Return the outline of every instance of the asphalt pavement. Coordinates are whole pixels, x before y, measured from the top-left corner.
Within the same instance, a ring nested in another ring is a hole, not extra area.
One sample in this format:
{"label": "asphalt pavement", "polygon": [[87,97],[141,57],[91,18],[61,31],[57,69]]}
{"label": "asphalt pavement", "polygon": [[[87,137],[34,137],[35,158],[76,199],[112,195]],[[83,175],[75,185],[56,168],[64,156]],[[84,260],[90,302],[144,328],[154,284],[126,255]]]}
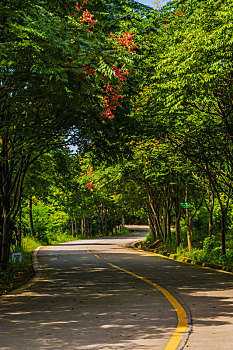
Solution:
{"label": "asphalt pavement", "polygon": [[[177,262],[130,248],[124,245],[143,238],[147,231],[147,227],[136,227],[137,232],[125,236],[74,241],[50,247],[43,247],[37,251],[38,269],[36,277],[27,285],[0,298],[0,350],[29,349],[47,349],[114,350],[118,349],[127,350],[161,349],[172,350],[178,349],[207,350],[233,350],[233,274],[228,274]],[[178,347],[173,343],[177,338],[177,327],[183,309],[189,326],[180,336],[181,340]],[[173,303],[171,298],[177,301],[177,306]]]}

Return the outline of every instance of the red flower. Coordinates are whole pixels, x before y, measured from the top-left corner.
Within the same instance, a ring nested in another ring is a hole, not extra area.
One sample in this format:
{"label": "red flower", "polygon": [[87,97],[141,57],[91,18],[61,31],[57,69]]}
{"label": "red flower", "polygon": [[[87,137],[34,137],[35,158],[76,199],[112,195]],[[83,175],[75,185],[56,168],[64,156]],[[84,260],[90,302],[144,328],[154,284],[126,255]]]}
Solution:
{"label": "red flower", "polygon": [[89,171],[87,171],[87,175],[92,175],[93,171],[92,173],[92,169],[91,167]]}
{"label": "red flower", "polygon": [[90,182],[85,186],[90,190],[93,189],[93,184],[94,183]]}

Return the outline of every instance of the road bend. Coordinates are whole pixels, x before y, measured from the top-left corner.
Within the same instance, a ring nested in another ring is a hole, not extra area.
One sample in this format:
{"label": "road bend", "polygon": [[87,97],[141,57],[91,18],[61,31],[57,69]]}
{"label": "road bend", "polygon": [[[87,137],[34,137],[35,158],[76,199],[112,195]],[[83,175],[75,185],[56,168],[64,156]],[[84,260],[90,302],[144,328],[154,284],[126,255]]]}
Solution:
{"label": "road bend", "polygon": [[29,349],[68,350],[72,349],[87,350],[142,350],[146,349],[171,350],[181,349],[204,350],[233,350],[233,275],[193,266],[132,249],[124,245],[144,238],[148,227],[133,227],[137,231],[125,236],[97,239],[79,240],[42,248],[37,251],[38,269],[36,277],[27,285],[0,298],[0,350]]}

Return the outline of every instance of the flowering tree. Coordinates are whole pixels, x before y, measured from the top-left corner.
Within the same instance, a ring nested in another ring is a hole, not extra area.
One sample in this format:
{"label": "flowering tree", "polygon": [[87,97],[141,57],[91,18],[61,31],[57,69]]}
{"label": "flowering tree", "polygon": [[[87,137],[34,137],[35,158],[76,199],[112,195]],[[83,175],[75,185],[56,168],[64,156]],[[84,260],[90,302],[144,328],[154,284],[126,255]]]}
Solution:
{"label": "flowering tree", "polygon": [[[104,32],[98,20],[92,11],[94,6],[89,9],[87,1],[80,3],[69,0],[63,1],[23,1],[19,2],[6,0],[0,4],[0,22],[2,34],[1,38],[2,42],[0,67],[0,99],[1,103],[0,116],[0,154],[1,158],[0,171],[0,186],[1,190],[0,201],[1,212],[0,219],[0,256],[1,266],[5,269],[9,256],[11,239],[14,228],[14,221],[18,212],[22,195],[24,179],[30,165],[44,153],[60,146],[63,142],[70,143],[74,140],[79,143],[90,135],[90,130],[100,128],[103,115],[112,118],[112,111],[118,107],[122,95],[122,86],[118,84],[120,89],[116,88],[117,83],[121,82],[117,74],[125,75],[128,69],[123,71],[119,68],[112,69],[118,64],[118,55],[124,48],[119,44],[114,45]],[[112,92],[108,87],[113,84]]]}

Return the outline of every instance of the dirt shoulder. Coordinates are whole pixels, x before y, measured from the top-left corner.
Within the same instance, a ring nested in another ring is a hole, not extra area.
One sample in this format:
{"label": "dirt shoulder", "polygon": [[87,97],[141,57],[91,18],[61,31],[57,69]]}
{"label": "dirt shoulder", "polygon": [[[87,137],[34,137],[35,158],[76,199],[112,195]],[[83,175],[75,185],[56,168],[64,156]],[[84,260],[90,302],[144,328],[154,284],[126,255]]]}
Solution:
{"label": "dirt shoulder", "polygon": [[35,273],[35,272],[32,266],[31,267],[23,271],[19,271],[15,272],[8,280],[8,276],[4,275],[6,273],[2,272],[1,274],[0,281],[0,296],[6,294],[11,291],[20,287],[27,283],[30,279],[34,277]]}

